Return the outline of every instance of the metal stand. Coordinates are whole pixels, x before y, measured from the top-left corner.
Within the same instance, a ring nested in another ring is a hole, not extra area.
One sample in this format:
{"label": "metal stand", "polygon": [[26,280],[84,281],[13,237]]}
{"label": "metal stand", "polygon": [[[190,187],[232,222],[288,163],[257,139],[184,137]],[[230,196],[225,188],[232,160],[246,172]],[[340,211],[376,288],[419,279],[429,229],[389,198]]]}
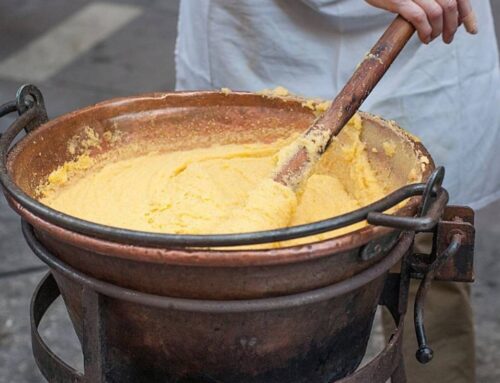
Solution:
{"label": "metal stand", "polygon": [[[85,337],[87,341],[83,345],[83,350],[85,365],[85,373],[77,371],[57,357],[44,342],[38,331],[38,327],[44,315],[53,302],[60,296],[60,291],[50,271],[38,285],[34,293],[30,308],[32,345],[35,360],[44,377],[51,383],[66,383],[70,382],[93,383],[103,383],[109,381],[104,378],[104,370],[109,368],[101,358],[102,338],[99,333],[100,323],[99,309],[103,296],[99,293],[85,289],[84,295],[87,307],[83,321],[87,332]],[[406,282],[402,281],[399,274],[389,274],[380,304],[386,306],[392,314],[397,325],[396,329],[385,349],[376,357],[365,366],[349,376],[335,382],[338,383],[384,383],[389,379],[394,383],[406,383],[406,378],[401,350],[403,337],[403,327],[404,315],[400,313],[405,303],[400,301],[407,291],[400,291],[401,287],[405,288]],[[199,382],[211,382],[201,378]]]}
{"label": "metal stand", "polygon": [[[135,382],[140,380],[130,380],[130,375],[141,376],[142,372],[134,371],[134,367],[113,360],[107,347],[105,329],[110,327],[105,314],[106,301],[112,298],[125,302],[153,307],[167,308],[173,305],[191,307],[208,304],[218,308],[243,303],[224,303],[212,301],[194,301],[147,294],[96,280],[68,266],[48,251],[37,241],[28,225],[23,224],[23,229],[28,242],[37,255],[59,273],[65,274],[82,286],[83,324],[82,346],[84,357],[84,373],[78,372],[59,359],[44,343],[38,332],[39,323],[47,310],[60,293],[53,275],[49,273],[38,286],[33,297],[31,307],[31,321],[32,343],[35,359],[43,375],[52,383],[82,382],[87,383]],[[403,244],[404,252],[400,273],[387,275],[379,304],[388,308],[392,315],[396,324],[396,329],[385,349],[364,367],[335,382],[338,383],[384,383],[389,379],[394,383],[406,383],[402,352],[403,324],[407,306],[409,282],[410,277],[423,279],[415,305],[415,323],[419,348],[417,356],[422,363],[428,362],[432,356],[432,351],[427,344],[423,323],[423,308],[426,293],[432,279],[468,281],[473,279],[472,263],[474,236],[472,215],[463,213],[468,222],[450,220],[460,208],[452,207],[445,212],[444,219],[439,222],[435,244],[438,248],[438,252],[434,252],[430,264],[423,262],[425,258],[417,254],[412,254],[410,242]],[[222,383],[204,375],[193,381],[203,383]],[[144,382],[157,381],[168,381],[166,377],[156,375],[153,379],[144,378]],[[411,234],[405,241],[414,239]],[[446,241],[438,239],[447,237]]]}

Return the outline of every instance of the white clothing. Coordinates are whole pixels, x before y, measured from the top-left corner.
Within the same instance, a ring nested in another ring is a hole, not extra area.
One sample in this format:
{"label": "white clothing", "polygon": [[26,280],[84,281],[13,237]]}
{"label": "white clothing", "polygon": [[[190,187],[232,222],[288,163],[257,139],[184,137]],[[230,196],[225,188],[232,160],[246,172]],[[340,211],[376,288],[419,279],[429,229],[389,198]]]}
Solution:
{"label": "white clothing", "polygon": [[[393,19],[394,15],[371,6],[361,0],[182,0],[180,9],[176,55],[177,90],[226,88],[255,91],[280,85],[299,95],[332,99],[346,82],[356,66]],[[446,166],[445,185],[450,193],[452,202],[479,208],[500,197],[500,81],[497,45],[489,0],[478,0],[472,2],[478,18],[479,35],[470,36],[461,28],[450,46],[437,39],[426,47],[414,36],[374,91],[363,104],[362,109],[396,121],[403,127],[420,137],[437,164]]]}

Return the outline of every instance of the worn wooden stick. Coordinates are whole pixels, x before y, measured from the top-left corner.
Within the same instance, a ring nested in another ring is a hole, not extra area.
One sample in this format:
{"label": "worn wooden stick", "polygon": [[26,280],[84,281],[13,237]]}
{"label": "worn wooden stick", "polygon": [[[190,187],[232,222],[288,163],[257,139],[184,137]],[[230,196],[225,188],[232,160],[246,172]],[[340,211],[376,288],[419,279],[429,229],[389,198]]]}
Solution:
{"label": "worn wooden stick", "polygon": [[382,77],[415,31],[414,27],[399,15],[392,23],[359,65],[352,76],[333,102],[325,114],[314,122],[311,127],[298,138],[295,143],[287,147],[280,155],[281,160],[275,173],[273,179],[278,182],[294,190],[299,186],[302,181],[308,177],[310,171],[326,149],[334,136],[336,136],[354,114]]}

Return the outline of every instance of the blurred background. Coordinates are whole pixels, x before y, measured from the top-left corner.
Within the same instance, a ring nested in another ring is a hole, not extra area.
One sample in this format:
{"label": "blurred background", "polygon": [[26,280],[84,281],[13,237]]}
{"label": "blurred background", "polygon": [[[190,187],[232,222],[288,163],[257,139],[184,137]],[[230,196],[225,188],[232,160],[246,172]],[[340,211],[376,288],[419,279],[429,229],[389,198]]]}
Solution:
{"label": "blurred background", "polygon": [[[12,100],[18,87],[24,83],[34,83],[42,90],[50,118],[109,98],[159,90],[173,90],[175,82],[174,53],[177,22],[178,0],[109,0],[105,2],[80,0],[0,0],[0,103]],[[29,303],[33,290],[46,271],[45,267],[30,251],[22,238],[19,219],[8,207],[4,198],[0,196],[0,383],[43,382],[32,357],[29,333]],[[477,330],[477,361],[478,383],[500,383],[500,301],[499,297],[500,243],[497,239],[500,234],[500,202],[478,213],[476,227],[476,282],[473,286],[474,306]],[[42,333],[49,344],[66,362],[81,368],[83,359],[77,346],[78,341],[71,327],[62,303],[58,302],[42,325]],[[497,38],[500,38],[500,1],[492,0],[497,26]],[[375,328],[372,349],[382,342],[380,332]],[[0,132],[14,119],[10,116],[0,120]]]}

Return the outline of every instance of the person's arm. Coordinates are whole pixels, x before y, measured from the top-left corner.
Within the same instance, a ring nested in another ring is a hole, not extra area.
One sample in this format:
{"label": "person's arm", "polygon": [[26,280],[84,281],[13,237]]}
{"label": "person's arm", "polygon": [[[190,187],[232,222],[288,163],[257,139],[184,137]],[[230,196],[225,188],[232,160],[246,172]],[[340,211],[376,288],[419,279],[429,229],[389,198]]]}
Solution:
{"label": "person's arm", "polygon": [[463,23],[469,33],[473,34],[477,33],[477,27],[474,13],[469,0],[365,0],[370,5],[399,14],[412,23],[417,30],[420,40],[426,44],[440,35],[445,43],[451,43],[458,27]]}

